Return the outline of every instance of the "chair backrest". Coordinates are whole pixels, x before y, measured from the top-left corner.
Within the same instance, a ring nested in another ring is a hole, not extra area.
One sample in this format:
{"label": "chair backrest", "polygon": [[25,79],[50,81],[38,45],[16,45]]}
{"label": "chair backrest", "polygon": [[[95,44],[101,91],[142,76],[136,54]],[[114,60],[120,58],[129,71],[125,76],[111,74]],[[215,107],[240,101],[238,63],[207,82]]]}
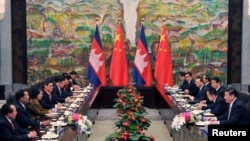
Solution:
{"label": "chair backrest", "polygon": [[246,103],[250,102],[250,94],[247,92],[239,91],[238,96],[238,97],[242,102],[246,104]]}
{"label": "chair backrest", "polygon": [[15,99],[15,94],[11,93],[7,96],[6,101],[8,103],[14,103],[14,102],[16,98]]}

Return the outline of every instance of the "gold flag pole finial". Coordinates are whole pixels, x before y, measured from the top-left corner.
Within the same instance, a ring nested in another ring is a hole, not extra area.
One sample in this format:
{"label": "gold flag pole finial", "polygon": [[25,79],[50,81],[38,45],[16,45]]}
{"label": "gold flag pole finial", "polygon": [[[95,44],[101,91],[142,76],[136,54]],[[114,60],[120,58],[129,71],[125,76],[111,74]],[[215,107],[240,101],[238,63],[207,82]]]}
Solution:
{"label": "gold flag pole finial", "polygon": [[120,23],[121,22],[121,18],[118,18],[118,22]]}
{"label": "gold flag pole finial", "polygon": [[166,19],[167,18],[163,18],[163,22],[165,23]]}
{"label": "gold flag pole finial", "polygon": [[96,17],[96,24],[98,24],[99,19],[100,18]]}

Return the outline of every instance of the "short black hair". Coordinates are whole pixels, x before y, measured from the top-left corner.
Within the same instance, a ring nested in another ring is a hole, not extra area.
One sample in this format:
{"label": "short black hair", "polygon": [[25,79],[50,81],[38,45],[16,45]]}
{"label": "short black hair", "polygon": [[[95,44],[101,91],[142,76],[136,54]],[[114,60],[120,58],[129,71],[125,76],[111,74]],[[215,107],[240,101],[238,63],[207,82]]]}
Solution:
{"label": "short black hair", "polygon": [[64,81],[64,78],[60,75],[56,75],[54,78],[54,82],[57,82],[55,83],[60,82]]}
{"label": "short black hair", "polygon": [[8,113],[12,113],[13,112],[13,108],[12,110],[10,106],[14,104],[8,103],[4,103],[6,104],[3,104],[1,108],[1,112],[0,112],[2,116],[4,116],[8,114]]}
{"label": "short black hair", "polygon": [[180,73],[179,71],[179,75],[184,77],[185,76],[185,72],[181,71]]}
{"label": "short black hair", "polygon": [[30,88],[29,92],[30,98],[37,98],[37,94],[38,96],[41,90],[40,89],[36,87],[31,87],[33,88]]}
{"label": "short black hair", "polygon": [[70,80],[71,78],[71,76],[67,73],[63,73],[62,76],[65,81],[65,79]]}
{"label": "short black hair", "polygon": [[211,79],[210,76],[207,74],[203,75],[205,76],[205,80],[206,78],[210,83]]}
{"label": "short black hair", "polygon": [[228,88],[224,91],[230,93],[228,94],[232,96],[233,94],[236,98],[238,96],[238,92],[234,87],[230,87]]}
{"label": "short black hair", "polygon": [[16,99],[19,100],[20,100],[21,97],[24,97],[24,92],[27,91],[28,93],[28,89],[26,88],[22,89],[19,89],[15,94]]}
{"label": "short black hair", "polygon": [[189,74],[187,75],[192,76],[192,73],[190,72],[186,72],[185,75]]}
{"label": "short black hair", "polygon": [[217,89],[210,87],[212,88],[210,88],[205,91],[209,92],[210,95],[212,95],[216,96],[217,95],[216,90]]}
{"label": "short black hair", "polygon": [[76,75],[78,73],[76,71],[72,71],[71,70],[70,75]]}
{"label": "short black hair", "polygon": [[204,82],[202,77],[200,76],[198,76],[195,78],[201,80],[199,81],[203,83]]}
{"label": "short black hair", "polygon": [[217,82],[215,83],[221,83],[221,81],[219,77],[214,77],[210,80],[212,81],[213,80]]}

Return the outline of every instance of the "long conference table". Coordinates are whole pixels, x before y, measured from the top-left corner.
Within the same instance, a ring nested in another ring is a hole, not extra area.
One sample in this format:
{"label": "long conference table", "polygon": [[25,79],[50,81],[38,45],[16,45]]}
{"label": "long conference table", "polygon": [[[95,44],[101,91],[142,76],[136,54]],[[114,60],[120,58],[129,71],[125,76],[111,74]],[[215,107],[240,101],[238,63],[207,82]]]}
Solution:
{"label": "long conference table", "polygon": [[[114,99],[116,98],[117,92],[120,89],[125,87],[121,86],[104,86],[106,87],[101,86],[103,87],[98,87],[93,89],[87,97],[86,97],[84,102],[80,108],[78,112],[84,115],[88,115],[89,116],[89,110],[91,109],[112,108],[115,103]],[[179,111],[179,110],[169,95],[165,91],[163,86],[156,86],[146,87],[142,86],[144,87],[136,87],[144,99],[144,106],[150,108],[154,108],[159,110],[159,112],[164,112],[164,109],[171,109],[176,115]],[[192,128],[192,133],[189,128],[184,128],[180,133],[176,134],[171,134],[171,132],[170,133],[173,138],[174,141],[206,141],[207,137],[203,134],[201,134],[199,130],[193,130]],[[87,135],[80,133],[78,133],[76,127],[72,127],[68,126],[70,127],[65,127],[64,131],[60,136],[59,141],[87,141]],[[165,124],[169,131],[171,131],[171,124],[172,119],[168,118],[164,118],[164,115],[163,118]],[[91,117],[96,117],[98,114],[98,112],[94,113],[90,114]],[[89,120],[91,120],[94,122],[95,118]]]}

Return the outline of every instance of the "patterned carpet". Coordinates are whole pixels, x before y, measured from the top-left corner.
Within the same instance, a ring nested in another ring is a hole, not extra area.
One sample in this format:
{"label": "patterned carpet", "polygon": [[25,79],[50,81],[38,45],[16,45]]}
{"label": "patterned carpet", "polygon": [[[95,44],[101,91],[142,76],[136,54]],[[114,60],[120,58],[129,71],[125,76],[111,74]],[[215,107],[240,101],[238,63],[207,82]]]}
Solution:
{"label": "patterned carpet", "polygon": [[[91,109],[88,113],[88,118],[91,119],[95,119],[94,122],[92,133],[88,139],[88,141],[104,141],[106,137],[107,136],[115,131],[115,122],[119,119],[116,115],[116,110],[114,109],[101,109],[99,110],[95,109]],[[149,113],[145,116],[148,118],[152,121],[151,125],[147,131],[146,130],[146,135],[151,135],[155,136],[156,140],[157,141],[170,141],[174,140],[170,137],[169,131],[164,123],[163,116],[165,119],[167,118],[171,119],[173,115],[172,111],[168,109],[160,109],[161,113],[160,114],[158,109],[154,109],[146,108],[146,111]],[[98,112],[97,116],[94,115]]]}

